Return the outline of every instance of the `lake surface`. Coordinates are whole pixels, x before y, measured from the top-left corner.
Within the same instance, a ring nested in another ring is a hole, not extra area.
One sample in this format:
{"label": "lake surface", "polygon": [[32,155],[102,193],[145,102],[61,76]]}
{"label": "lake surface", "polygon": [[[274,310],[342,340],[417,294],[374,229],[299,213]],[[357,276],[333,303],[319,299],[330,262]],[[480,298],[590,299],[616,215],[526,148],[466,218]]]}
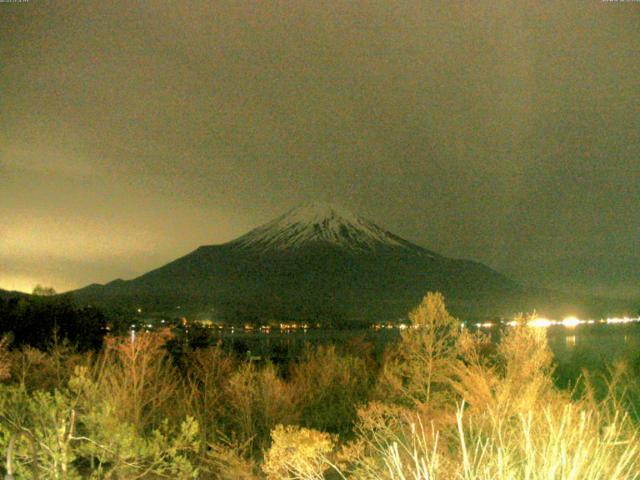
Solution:
{"label": "lake surface", "polygon": [[[213,332],[214,341],[221,340],[225,347],[245,355],[248,350],[252,356],[258,356],[279,363],[298,357],[303,351],[306,344],[333,344],[357,352],[363,342],[370,343],[374,354],[380,355],[388,344],[399,339],[401,330],[383,328],[379,330],[370,329],[348,330],[323,330],[315,329],[287,331],[272,330],[269,334],[258,330],[250,331],[238,329],[233,332],[226,330]],[[640,323],[614,324],[596,324],[581,325],[570,328],[559,325],[546,328],[549,345],[560,369],[579,372],[580,368],[595,369],[622,359],[638,361],[640,358]],[[497,327],[480,329],[490,333],[498,339]]]}

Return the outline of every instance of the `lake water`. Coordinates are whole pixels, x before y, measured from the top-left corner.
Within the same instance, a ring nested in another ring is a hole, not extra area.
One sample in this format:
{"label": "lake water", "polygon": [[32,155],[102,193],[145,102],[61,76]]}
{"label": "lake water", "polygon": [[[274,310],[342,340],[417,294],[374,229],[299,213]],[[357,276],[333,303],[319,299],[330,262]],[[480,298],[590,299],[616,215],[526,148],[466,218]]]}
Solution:
{"label": "lake water", "polygon": [[[213,335],[216,340],[222,340],[225,347],[242,354],[250,351],[251,355],[270,359],[277,363],[285,362],[300,355],[306,344],[335,344],[340,348],[346,348],[356,352],[362,347],[362,342],[370,343],[376,355],[382,354],[386,345],[399,339],[400,332],[397,328],[389,329],[384,328],[380,330],[367,329],[355,330],[319,330],[315,329],[288,331],[272,330],[269,334],[258,331],[246,331],[239,329],[233,332],[227,331],[216,331]],[[553,326],[546,328],[549,345],[560,369],[578,371],[582,368],[595,369],[611,363],[619,359],[640,360],[640,322],[626,324],[585,324],[570,328],[562,326]],[[493,329],[483,329],[498,337],[495,326]]]}

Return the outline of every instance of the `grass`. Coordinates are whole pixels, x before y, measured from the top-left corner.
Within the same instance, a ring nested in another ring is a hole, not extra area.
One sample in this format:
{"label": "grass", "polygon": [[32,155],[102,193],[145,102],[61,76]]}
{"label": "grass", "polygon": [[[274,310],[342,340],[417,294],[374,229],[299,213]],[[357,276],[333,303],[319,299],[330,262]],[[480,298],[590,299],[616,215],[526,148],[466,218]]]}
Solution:
{"label": "grass", "polygon": [[357,471],[356,478],[418,480],[439,479],[490,480],[494,479],[567,480],[627,479],[638,478],[638,439],[626,417],[616,418],[603,428],[602,420],[596,413],[569,405],[545,408],[535,413],[531,411],[508,421],[492,413],[483,418],[466,415],[462,404],[457,412],[456,438],[449,438],[446,449],[438,440],[453,432],[426,432],[421,423],[413,424],[407,437],[391,436],[379,442],[374,450],[383,461],[384,468]]}

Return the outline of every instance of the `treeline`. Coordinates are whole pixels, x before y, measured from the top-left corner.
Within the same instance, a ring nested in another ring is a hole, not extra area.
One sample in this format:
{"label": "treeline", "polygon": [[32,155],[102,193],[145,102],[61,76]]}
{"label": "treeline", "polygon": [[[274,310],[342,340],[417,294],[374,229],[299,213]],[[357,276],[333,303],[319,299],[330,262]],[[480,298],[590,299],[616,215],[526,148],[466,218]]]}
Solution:
{"label": "treeline", "polygon": [[4,453],[13,439],[18,439],[12,454],[17,477],[120,479],[193,478],[231,480],[320,480],[324,478],[359,480],[516,479],[632,479],[640,477],[637,410],[640,391],[636,370],[619,366],[606,375],[588,375],[570,392],[557,389],[552,381],[553,363],[544,332],[524,326],[510,329],[498,344],[465,329],[446,311],[441,295],[429,294],[409,316],[410,326],[378,362],[367,344],[309,347],[300,358],[280,367],[225,353],[219,345],[182,351],[178,357],[169,353],[170,332],[140,333],[134,337],[107,337],[100,351],[81,353],[66,342],[56,342],[46,352],[31,347],[9,348],[8,339],[0,343],[0,446]]}
{"label": "treeline", "polygon": [[52,341],[66,339],[74,345],[81,352],[100,349],[105,335],[107,323],[104,314],[97,309],[90,307],[81,308],[75,305],[70,299],[63,296],[43,295],[8,295],[0,298],[0,335],[9,335],[11,339],[11,345],[15,348],[27,345],[44,350],[48,349]]}

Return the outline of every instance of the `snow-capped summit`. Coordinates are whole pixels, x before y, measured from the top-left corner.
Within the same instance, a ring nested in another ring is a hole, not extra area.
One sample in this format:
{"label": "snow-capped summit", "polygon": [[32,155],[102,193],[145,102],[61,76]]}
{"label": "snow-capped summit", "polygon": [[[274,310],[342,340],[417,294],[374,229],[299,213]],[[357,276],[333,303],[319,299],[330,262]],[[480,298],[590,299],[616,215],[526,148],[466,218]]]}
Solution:
{"label": "snow-capped summit", "polygon": [[272,221],[251,231],[231,243],[236,247],[264,252],[273,251],[295,250],[310,244],[323,244],[354,251],[378,251],[384,249],[401,249],[424,253],[429,252],[379,227],[373,223],[338,206],[321,202],[307,202],[296,207]]}

